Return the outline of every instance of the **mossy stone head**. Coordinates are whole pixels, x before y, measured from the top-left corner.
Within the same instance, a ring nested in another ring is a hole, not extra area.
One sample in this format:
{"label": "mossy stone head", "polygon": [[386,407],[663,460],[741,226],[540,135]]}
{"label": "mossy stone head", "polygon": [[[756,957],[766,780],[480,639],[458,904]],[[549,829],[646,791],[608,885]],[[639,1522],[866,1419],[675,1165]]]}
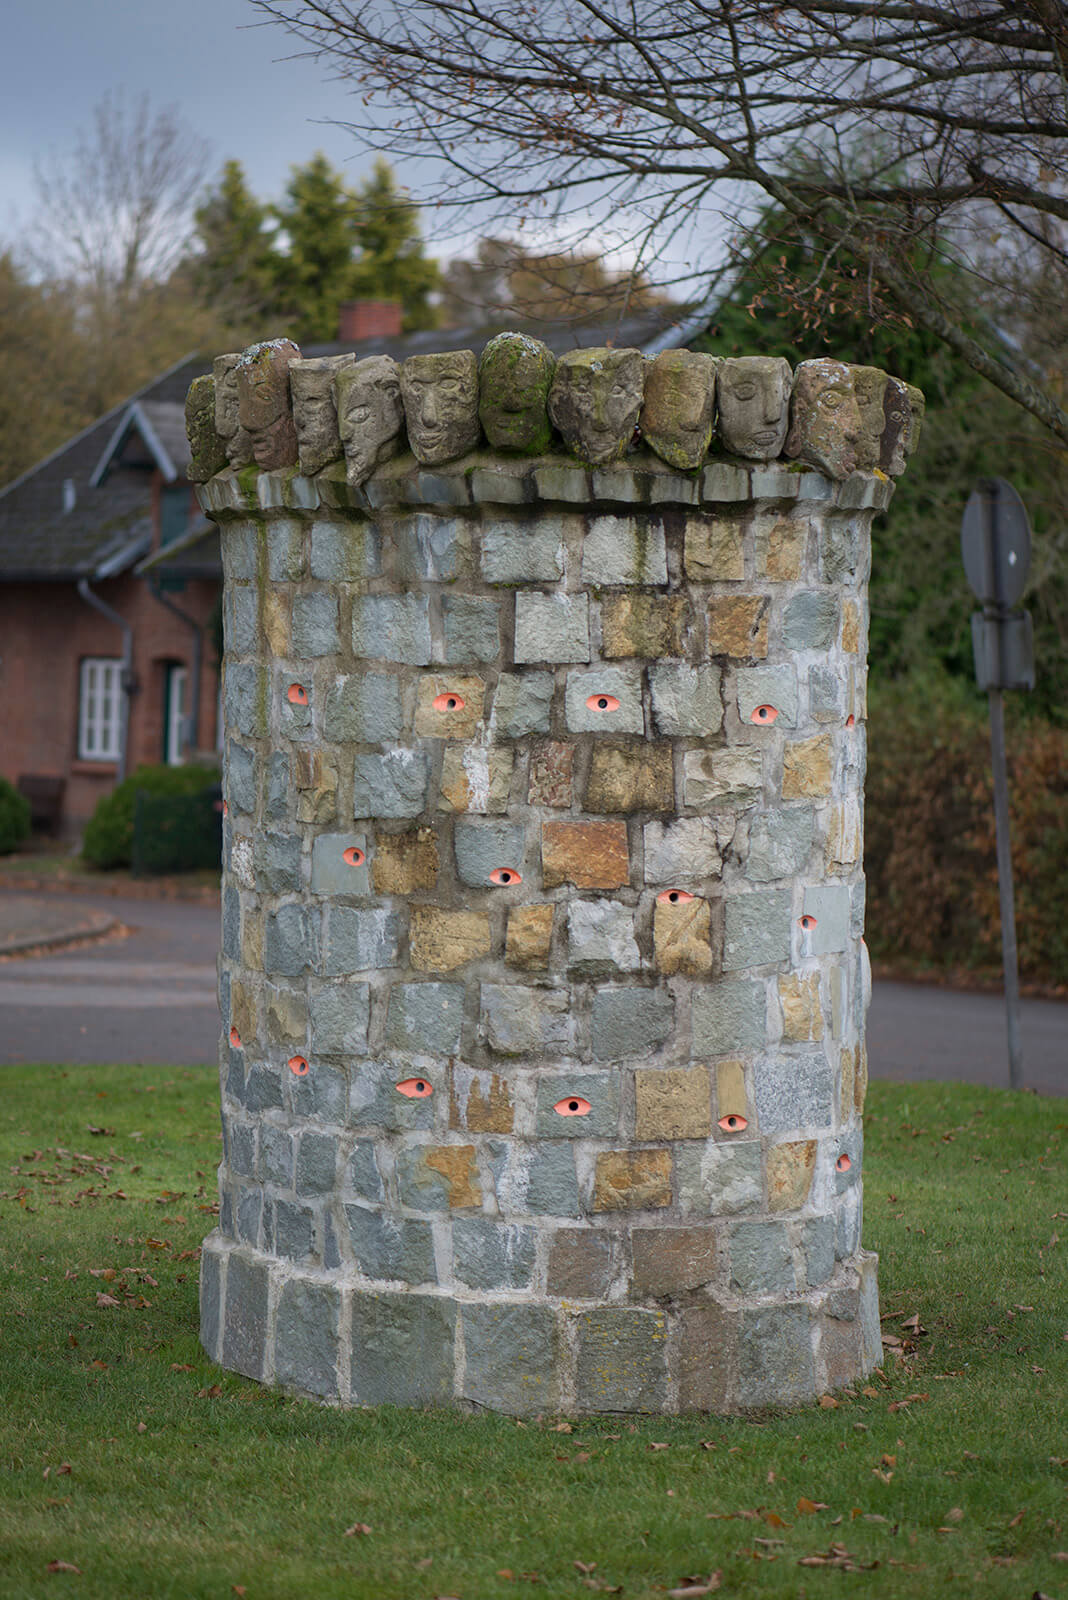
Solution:
{"label": "mossy stone head", "polygon": [[484,348],[479,364],[479,417],[487,439],[494,448],[526,454],[541,454],[549,448],[552,432],[547,409],[548,396],[556,366],[555,357],[544,343],[524,334],[509,332],[496,336]]}
{"label": "mossy stone head", "polygon": [[592,465],[604,465],[620,458],[632,443],[642,405],[645,361],[639,349],[600,347],[569,352],[559,358],[549,395],[549,415],[572,453]]}
{"label": "mossy stone head", "polygon": [[711,440],[715,400],[717,359],[710,355],[679,349],[661,352],[647,367],[644,379],[644,401],[640,417],[641,434],[656,454],[671,465],[683,470],[696,469],[705,458]]}
{"label": "mossy stone head", "polygon": [[203,375],[193,380],[188,393],[185,406],[185,424],[191,452],[191,458],[186,475],[191,482],[205,482],[227,466],[226,444],[217,432],[215,424],[215,383],[212,375]]}

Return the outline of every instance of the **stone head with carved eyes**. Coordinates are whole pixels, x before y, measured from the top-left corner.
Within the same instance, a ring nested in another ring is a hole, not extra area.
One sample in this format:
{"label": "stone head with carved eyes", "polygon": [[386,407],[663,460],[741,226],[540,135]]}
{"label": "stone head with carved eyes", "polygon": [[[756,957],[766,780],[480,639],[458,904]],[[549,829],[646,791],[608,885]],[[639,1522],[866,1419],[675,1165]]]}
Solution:
{"label": "stone head with carved eyes", "polygon": [[661,352],[647,367],[644,380],[644,398],[639,425],[644,439],[661,459],[683,470],[696,469],[705,458],[711,440],[715,399],[717,359],[710,355],[680,349]]}
{"label": "stone head with carved eyes", "polygon": [[786,454],[799,459],[833,479],[843,479],[857,468],[857,449],[862,427],[861,416],[853,386],[851,370],[845,363],[828,358],[818,358],[802,362],[796,370],[793,395],[791,428],[786,442]]}
{"label": "stone head with carved eyes", "polygon": [[404,416],[400,385],[400,371],[396,362],[388,355],[375,355],[347,366],[336,373],[334,380],[339,430],[345,454],[348,481],[355,486],[362,484],[378,466],[398,453],[403,444]]}
{"label": "stone head with carved eyes", "polygon": [[483,430],[490,444],[496,448],[528,454],[539,454],[548,449],[551,442],[551,429],[547,412],[547,399],[556,364],[555,358],[544,343],[525,334],[507,332],[497,336],[485,346],[479,364],[479,414]]}
{"label": "stone head with carved eyes", "polygon": [[762,357],[725,358],[720,364],[717,381],[720,437],[724,450],[748,460],[767,461],[777,459],[782,452],[788,428],[792,375],[789,363],[784,358]]}
{"label": "stone head with carved eyes", "polygon": [[301,472],[306,475],[314,474],[342,456],[333,384],[336,373],[354,362],[355,358],[350,352],[335,356],[297,360],[291,363],[289,373],[293,412],[299,447]]}
{"label": "stone head with carved eyes", "polygon": [[237,364],[238,416],[240,425],[250,435],[252,458],[263,472],[297,465],[298,443],[290,402],[289,363],[300,359],[300,348],[289,339],[276,339],[251,346],[243,352]]}
{"label": "stone head with carved eyes", "polygon": [[478,379],[477,361],[473,351],[463,350],[409,357],[400,369],[401,392],[410,445],[417,459],[424,465],[436,465],[453,460],[474,449],[480,439]]}
{"label": "stone head with carved eyes", "polygon": [[644,359],[639,350],[602,347],[568,352],[559,358],[549,397],[549,415],[571,452],[592,465],[604,465],[620,458],[633,441],[643,399]]}

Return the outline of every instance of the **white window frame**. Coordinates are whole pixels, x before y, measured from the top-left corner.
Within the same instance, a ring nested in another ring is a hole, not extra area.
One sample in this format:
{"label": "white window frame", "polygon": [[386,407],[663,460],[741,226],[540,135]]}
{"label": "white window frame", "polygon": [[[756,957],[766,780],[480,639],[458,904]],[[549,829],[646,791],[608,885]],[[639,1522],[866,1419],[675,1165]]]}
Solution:
{"label": "white window frame", "polygon": [[175,766],[184,764],[185,758],[186,735],[189,717],[186,704],[189,693],[189,672],[186,666],[179,664],[171,664],[166,667],[167,679],[167,697],[166,764]]}
{"label": "white window frame", "polygon": [[118,762],[121,752],[122,726],[122,658],[86,657],[80,662],[78,740],[78,758],[85,761]]}

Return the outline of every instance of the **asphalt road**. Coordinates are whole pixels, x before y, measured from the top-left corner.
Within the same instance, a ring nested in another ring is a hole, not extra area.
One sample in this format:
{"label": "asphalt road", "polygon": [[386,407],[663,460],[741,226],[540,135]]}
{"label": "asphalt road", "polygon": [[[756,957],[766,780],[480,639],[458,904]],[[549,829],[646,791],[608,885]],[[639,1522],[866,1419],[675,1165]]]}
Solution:
{"label": "asphalt road", "polygon": [[[215,963],[219,934],[218,909],[180,903],[76,896],[78,910],[96,906],[121,918],[128,936],[49,955],[14,957],[0,962],[0,1064],[37,1061],[179,1065],[216,1060],[219,1030],[215,990]],[[960,1080],[1002,1087],[1007,1081],[1004,1007],[1001,997],[877,980],[869,1016],[868,1041],[871,1076],[899,1081]],[[1068,1003],[1023,1000],[1024,1085],[1045,1094],[1068,1095]]]}

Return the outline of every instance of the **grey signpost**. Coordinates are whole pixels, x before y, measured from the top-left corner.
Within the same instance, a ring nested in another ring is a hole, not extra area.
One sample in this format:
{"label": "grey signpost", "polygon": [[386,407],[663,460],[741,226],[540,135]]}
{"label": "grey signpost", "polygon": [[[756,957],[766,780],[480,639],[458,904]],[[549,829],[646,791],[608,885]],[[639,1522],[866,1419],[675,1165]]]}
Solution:
{"label": "grey signpost", "polygon": [[1010,838],[1003,693],[1008,689],[1033,689],[1035,680],[1031,617],[1027,611],[1013,609],[1025,590],[1031,562],[1031,536],[1026,508],[1014,488],[1004,478],[982,479],[969,499],[962,519],[961,546],[966,578],[984,610],[972,615],[973,647],[977,684],[989,694],[994,796],[1008,1042],[1010,1087],[1019,1088],[1022,1070],[1017,950]]}

